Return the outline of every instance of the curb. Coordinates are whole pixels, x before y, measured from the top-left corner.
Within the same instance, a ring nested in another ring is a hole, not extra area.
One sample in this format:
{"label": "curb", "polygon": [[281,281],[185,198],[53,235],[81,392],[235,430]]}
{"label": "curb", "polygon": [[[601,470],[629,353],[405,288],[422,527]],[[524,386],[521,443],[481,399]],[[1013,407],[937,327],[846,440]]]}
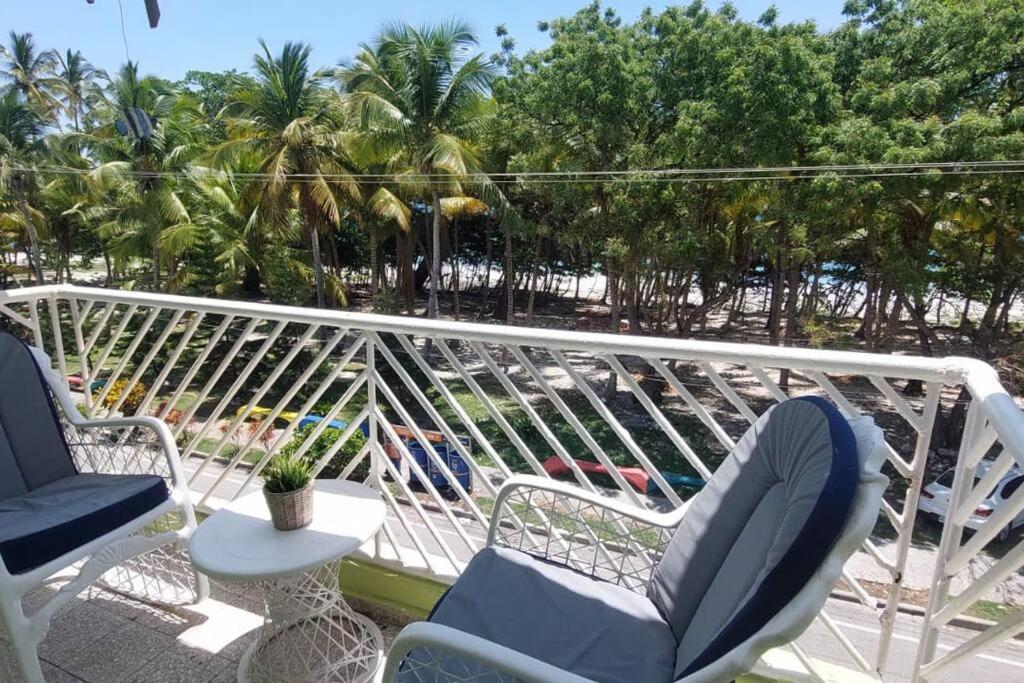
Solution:
{"label": "curb", "polygon": [[[992,626],[996,625],[996,622],[971,616],[957,616],[949,621],[948,625],[979,631],[983,631]],[[925,614],[925,609],[916,605],[900,602],[897,606],[897,612],[923,618]],[[830,597],[850,603],[864,604],[859,597],[849,591],[833,590]],[[877,604],[879,608],[884,608],[888,602],[884,599],[877,598]]]}

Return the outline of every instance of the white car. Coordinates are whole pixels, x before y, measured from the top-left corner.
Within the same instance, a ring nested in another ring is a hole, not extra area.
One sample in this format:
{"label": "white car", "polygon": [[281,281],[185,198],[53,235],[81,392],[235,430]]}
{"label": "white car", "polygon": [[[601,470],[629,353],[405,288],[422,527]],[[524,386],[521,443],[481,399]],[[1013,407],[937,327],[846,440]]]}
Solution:
{"label": "white car", "polygon": [[[978,506],[965,524],[966,528],[976,531],[983,527],[996,509],[1005,502],[1024,482],[1024,473],[1015,465],[1003,476],[990,493]],[[950,469],[922,489],[918,505],[920,511],[944,523],[946,518],[955,471]],[[998,542],[1004,542],[1009,539],[1014,529],[1024,525],[1024,511],[1022,511],[994,538]],[[975,477],[975,486],[992,466],[992,461],[982,460],[977,467]]]}

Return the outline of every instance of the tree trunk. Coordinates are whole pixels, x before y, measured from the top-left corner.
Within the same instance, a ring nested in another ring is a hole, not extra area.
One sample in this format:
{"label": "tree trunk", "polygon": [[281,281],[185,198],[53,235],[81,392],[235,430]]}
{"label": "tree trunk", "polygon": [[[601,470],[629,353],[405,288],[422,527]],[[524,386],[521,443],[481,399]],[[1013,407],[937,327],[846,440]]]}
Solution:
{"label": "tree trunk", "polygon": [[161,288],[160,267],[160,257],[158,245],[154,242],[151,256],[152,260],[153,274],[154,291],[159,292]]}
{"label": "tree trunk", "polygon": [[107,249],[105,244],[101,244],[102,252],[105,264],[106,274],[105,286],[109,288],[112,287],[114,278],[113,268],[109,252]]}
{"label": "tree trunk", "polygon": [[39,236],[34,223],[31,218],[31,214],[26,201],[22,198],[19,203],[29,237],[32,264],[37,285],[41,285],[45,284],[45,279],[42,266],[41,250],[39,240]]}
{"label": "tree trunk", "polygon": [[[800,278],[800,267],[791,262],[787,275],[788,283],[788,296],[786,302],[786,322],[784,336],[784,346],[791,347],[795,338],[798,319],[798,306]],[[780,372],[779,386],[784,391],[788,391],[788,384],[790,372],[788,368],[783,368]]]}
{"label": "tree trunk", "polygon": [[515,278],[513,272],[514,267],[513,258],[513,250],[512,237],[506,228],[505,241],[505,270],[504,277],[506,285],[506,324],[511,325],[514,323],[514,306]]}
{"label": "tree trunk", "polygon": [[539,275],[540,265],[541,237],[539,233],[535,236],[532,270],[529,287],[529,291],[526,320],[528,326],[532,321],[534,307],[536,295],[536,290],[537,280]]}
{"label": "tree trunk", "polygon": [[491,271],[493,267],[493,247],[491,239],[490,220],[487,224],[485,239],[486,241],[486,268],[482,285],[483,291],[479,312],[476,317],[478,320],[486,309],[490,294],[490,283]]}
{"label": "tree trunk", "polygon": [[451,260],[452,266],[453,301],[454,317],[457,322],[460,318],[460,274],[459,251],[459,222],[456,218],[453,225],[453,239]]}
{"label": "tree trunk", "polygon": [[369,251],[369,256],[371,273],[370,278],[370,292],[371,306],[376,308],[379,285],[378,248],[377,227],[376,222],[371,220],[368,227]]}
{"label": "tree trunk", "polygon": [[308,228],[311,241],[317,307],[322,309],[326,306],[325,297],[324,276],[322,258],[318,233],[314,225],[309,225]]}
{"label": "tree trunk", "polygon": [[786,259],[783,244],[785,242],[781,242],[776,258],[775,268],[772,276],[771,293],[767,324],[770,344],[778,345],[780,340],[785,279],[784,280]]}
{"label": "tree trunk", "polygon": [[442,219],[440,197],[438,190],[435,186],[431,191],[433,215],[431,242],[431,286],[428,301],[428,318],[437,318],[439,310],[438,295],[441,285],[441,225]]}
{"label": "tree trunk", "polygon": [[410,230],[400,232],[397,239],[397,248],[399,279],[405,302],[407,315],[415,314],[415,300],[414,275],[412,262],[413,258],[413,240],[412,227]]}
{"label": "tree trunk", "polygon": [[[609,266],[607,268],[608,273],[606,290],[610,299],[611,307],[611,317],[609,325],[609,329],[612,334],[617,334],[619,331],[620,305],[621,298],[619,288],[619,275]],[[617,391],[617,375],[612,369],[609,373],[604,392],[604,400],[607,402],[613,399]]]}

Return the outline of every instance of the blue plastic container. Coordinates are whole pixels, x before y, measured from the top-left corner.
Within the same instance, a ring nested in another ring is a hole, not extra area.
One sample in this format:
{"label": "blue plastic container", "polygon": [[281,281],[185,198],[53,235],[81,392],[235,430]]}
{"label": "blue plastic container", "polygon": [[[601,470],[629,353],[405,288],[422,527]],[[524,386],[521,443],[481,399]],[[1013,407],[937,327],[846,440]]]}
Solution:
{"label": "blue plastic container", "polygon": [[[445,462],[459,484],[466,492],[470,492],[472,488],[472,475],[468,465],[455,448],[447,440],[433,445],[440,459]],[[416,440],[410,440],[407,445],[410,453],[415,461],[429,478],[433,486],[440,490],[450,489],[450,484],[442,469],[428,455],[424,447]],[[425,489],[414,472],[410,472],[409,482],[411,487],[420,490]],[[468,451],[471,445],[470,437],[458,437]]]}
{"label": "blue plastic container", "polygon": [[[471,492],[472,476],[469,467],[456,448],[448,440],[437,445],[438,454],[446,464],[460,486],[467,492]],[[438,489],[450,487],[449,481],[442,470],[431,460],[428,464],[430,480]],[[466,437],[459,437],[460,442],[468,451],[470,447],[470,439]]]}
{"label": "blue plastic container", "polygon": [[[407,447],[414,460],[423,472],[430,476],[428,463],[429,457],[423,446],[417,440],[411,440],[407,442]],[[409,479],[409,484],[411,488],[418,490],[426,489],[410,466]]]}

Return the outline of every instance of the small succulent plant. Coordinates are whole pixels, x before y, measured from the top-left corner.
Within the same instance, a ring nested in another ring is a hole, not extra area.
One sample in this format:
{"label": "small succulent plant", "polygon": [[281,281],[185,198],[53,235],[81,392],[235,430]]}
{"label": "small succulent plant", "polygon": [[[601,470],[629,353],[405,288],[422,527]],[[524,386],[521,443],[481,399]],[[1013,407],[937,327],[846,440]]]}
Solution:
{"label": "small succulent plant", "polygon": [[305,488],[312,479],[312,469],[307,461],[300,459],[292,459],[286,456],[279,455],[272,459],[261,474],[265,490],[270,493],[287,493]]}

